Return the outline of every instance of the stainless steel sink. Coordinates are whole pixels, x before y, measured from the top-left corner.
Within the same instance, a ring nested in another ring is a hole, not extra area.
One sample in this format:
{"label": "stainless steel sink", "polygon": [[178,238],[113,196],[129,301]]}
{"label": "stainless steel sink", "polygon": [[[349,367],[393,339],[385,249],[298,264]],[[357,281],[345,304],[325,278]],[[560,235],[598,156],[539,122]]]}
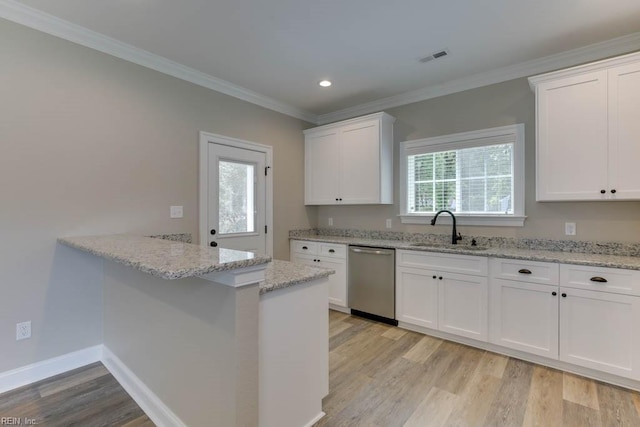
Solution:
{"label": "stainless steel sink", "polygon": [[451,244],[442,243],[422,242],[416,242],[414,243],[410,243],[410,246],[430,248],[438,249],[440,248],[464,250],[479,251],[485,250],[488,248],[484,246],[476,246],[460,244],[455,245]]}

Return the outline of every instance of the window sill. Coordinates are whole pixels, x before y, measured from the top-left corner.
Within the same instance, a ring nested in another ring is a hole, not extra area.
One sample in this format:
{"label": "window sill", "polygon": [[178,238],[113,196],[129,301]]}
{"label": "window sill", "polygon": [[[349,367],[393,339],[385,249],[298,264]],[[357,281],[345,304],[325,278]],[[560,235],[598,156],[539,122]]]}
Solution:
{"label": "window sill", "polygon": [[[523,227],[526,216],[518,216],[474,215],[456,214],[457,225],[488,226]],[[405,214],[403,215],[399,215],[402,224],[429,224],[433,217],[433,215],[427,215]],[[451,224],[452,222],[451,217],[446,214],[442,214],[438,217],[437,224]]]}

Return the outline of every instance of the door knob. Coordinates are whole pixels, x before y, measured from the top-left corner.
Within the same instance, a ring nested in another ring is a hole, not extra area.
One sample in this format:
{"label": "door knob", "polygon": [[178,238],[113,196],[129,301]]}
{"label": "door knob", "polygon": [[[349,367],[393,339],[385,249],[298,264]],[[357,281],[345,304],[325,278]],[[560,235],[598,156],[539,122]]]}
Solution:
{"label": "door knob", "polygon": [[210,246],[213,247],[217,247],[218,245],[216,242],[212,241],[211,243],[210,241]]}

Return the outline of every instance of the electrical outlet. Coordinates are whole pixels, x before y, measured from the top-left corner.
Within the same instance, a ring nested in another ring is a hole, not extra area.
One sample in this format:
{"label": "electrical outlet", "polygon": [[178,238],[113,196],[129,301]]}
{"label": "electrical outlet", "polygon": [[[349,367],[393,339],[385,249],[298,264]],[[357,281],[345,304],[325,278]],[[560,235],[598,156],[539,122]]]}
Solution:
{"label": "electrical outlet", "polygon": [[328,226],[333,226],[333,218],[331,217],[329,218],[328,219]]}
{"label": "electrical outlet", "polygon": [[31,337],[31,321],[27,321],[25,322],[17,323],[16,326],[16,340],[22,340],[27,339]]}
{"label": "electrical outlet", "polygon": [[565,235],[569,235],[572,236],[576,235],[577,230],[576,229],[576,223],[571,222],[567,222],[566,224],[565,222]]}
{"label": "electrical outlet", "polygon": [[392,219],[386,219],[386,228],[392,228]]}
{"label": "electrical outlet", "polygon": [[170,206],[170,218],[183,218],[183,206]]}

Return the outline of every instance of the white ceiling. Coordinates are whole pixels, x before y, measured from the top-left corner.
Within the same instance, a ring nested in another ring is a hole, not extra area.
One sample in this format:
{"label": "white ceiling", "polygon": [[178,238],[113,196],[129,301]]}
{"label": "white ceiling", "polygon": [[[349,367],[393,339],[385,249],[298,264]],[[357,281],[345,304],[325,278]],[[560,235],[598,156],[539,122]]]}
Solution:
{"label": "white ceiling", "polygon": [[[640,0],[451,0],[447,1],[409,0],[392,1],[388,0],[144,0],[22,0],[21,3],[236,85],[314,115],[321,115],[409,92],[428,89],[473,76],[633,33],[640,32]],[[424,64],[418,63],[417,59],[443,48],[450,49],[450,57]],[[325,77],[335,82],[331,88],[322,89],[316,83]]]}

